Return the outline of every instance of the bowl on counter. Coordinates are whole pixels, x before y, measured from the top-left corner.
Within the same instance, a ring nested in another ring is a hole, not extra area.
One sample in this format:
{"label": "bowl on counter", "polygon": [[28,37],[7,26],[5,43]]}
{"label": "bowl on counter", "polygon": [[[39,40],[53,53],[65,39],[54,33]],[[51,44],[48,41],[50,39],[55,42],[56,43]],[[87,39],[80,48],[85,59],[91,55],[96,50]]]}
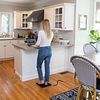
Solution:
{"label": "bowl on counter", "polygon": [[69,40],[68,39],[66,40],[59,40],[59,43],[64,44],[69,44]]}

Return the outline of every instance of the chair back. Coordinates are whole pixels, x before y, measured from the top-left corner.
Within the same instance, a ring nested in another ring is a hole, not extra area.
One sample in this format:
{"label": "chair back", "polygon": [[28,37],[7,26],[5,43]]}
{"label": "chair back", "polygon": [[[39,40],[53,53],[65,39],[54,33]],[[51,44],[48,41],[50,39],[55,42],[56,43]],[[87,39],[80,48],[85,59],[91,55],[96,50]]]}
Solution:
{"label": "chair back", "polygon": [[83,47],[84,54],[86,55],[90,54],[95,53],[97,52],[96,48],[91,44],[90,43],[86,43]]}
{"label": "chair back", "polygon": [[75,56],[72,56],[70,60],[75,68],[76,73],[79,81],[85,84],[86,85],[88,85],[94,88],[96,88],[96,73],[98,73],[99,75],[100,71],[100,70],[98,66],[93,62],[89,59],[83,56],[77,55],[73,55]]}
{"label": "chair back", "polygon": [[97,52],[100,52],[100,43],[99,41],[96,45]]}

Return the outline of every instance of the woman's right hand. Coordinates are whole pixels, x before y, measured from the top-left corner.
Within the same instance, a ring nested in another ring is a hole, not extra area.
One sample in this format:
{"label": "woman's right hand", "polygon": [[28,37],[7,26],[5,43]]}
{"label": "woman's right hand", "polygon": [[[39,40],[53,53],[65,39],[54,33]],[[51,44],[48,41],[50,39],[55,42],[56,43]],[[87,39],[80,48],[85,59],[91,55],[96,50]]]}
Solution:
{"label": "woman's right hand", "polygon": [[34,47],[34,45],[32,45],[29,47]]}

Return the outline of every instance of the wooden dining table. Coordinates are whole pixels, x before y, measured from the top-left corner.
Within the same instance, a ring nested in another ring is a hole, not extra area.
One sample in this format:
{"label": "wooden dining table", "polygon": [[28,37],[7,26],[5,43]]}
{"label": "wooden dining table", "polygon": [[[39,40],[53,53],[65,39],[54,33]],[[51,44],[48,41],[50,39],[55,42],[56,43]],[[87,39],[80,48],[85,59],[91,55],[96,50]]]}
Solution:
{"label": "wooden dining table", "polygon": [[[95,53],[87,55],[82,55],[88,58],[94,62],[94,63],[100,67],[100,53]],[[85,90],[83,90],[80,97],[80,100],[86,100],[87,91]]]}
{"label": "wooden dining table", "polygon": [[100,53],[95,53],[87,55],[82,55],[88,58],[94,62],[94,63],[100,67]]}

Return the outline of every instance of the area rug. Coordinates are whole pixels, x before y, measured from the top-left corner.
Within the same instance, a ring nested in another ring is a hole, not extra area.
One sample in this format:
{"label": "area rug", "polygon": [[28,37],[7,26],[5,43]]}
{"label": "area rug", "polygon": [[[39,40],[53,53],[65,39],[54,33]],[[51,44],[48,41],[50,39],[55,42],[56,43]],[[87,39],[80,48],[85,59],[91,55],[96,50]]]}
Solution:
{"label": "area rug", "polygon": [[[77,88],[71,90],[63,93],[50,98],[50,100],[76,100],[78,90],[78,86]],[[98,97],[95,99],[98,100]],[[88,100],[87,98],[86,100]]]}
{"label": "area rug", "polygon": [[76,89],[73,89],[69,91],[63,93],[50,98],[50,100],[76,100],[78,89],[79,88],[74,88]]}

